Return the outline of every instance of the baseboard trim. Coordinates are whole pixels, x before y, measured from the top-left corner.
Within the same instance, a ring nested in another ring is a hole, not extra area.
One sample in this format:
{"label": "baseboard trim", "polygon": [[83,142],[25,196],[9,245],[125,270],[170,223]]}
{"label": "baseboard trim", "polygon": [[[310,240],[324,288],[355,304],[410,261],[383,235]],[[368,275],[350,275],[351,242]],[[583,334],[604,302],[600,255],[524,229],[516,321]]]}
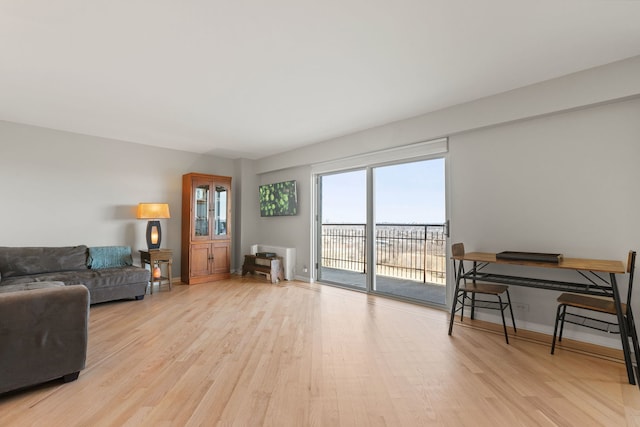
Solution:
{"label": "baseboard trim", "polygon": [[[556,342],[556,352],[561,351],[568,351],[583,354],[618,363],[624,364],[624,358],[622,350],[614,349],[594,344],[563,338],[562,342]],[[509,339],[523,340],[546,346],[550,349],[552,341],[552,335],[526,330],[518,328],[516,335],[512,327],[507,327]],[[455,327],[466,327],[503,335],[503,330],[502,325],[490,322],[474,319],[466,317],[462,323],[457,315],[455,319]]]}

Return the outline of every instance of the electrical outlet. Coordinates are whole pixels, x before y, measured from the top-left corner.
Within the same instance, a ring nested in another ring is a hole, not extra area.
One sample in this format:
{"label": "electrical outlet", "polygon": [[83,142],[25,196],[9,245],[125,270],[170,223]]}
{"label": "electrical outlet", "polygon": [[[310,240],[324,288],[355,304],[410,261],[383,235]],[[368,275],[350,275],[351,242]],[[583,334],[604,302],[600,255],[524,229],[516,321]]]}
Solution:
{"label": "electrical outlet", "polygon": [[304,265],[303,268],[303,272],[306,273],[308,272],[308,269],[306,265]]}
{"label": "electrical outlet", "polygon": [[514,302],[513,305],[514,310],[525,312],[528,312],[529,310],[529,305],[525,303],[518,302]]}

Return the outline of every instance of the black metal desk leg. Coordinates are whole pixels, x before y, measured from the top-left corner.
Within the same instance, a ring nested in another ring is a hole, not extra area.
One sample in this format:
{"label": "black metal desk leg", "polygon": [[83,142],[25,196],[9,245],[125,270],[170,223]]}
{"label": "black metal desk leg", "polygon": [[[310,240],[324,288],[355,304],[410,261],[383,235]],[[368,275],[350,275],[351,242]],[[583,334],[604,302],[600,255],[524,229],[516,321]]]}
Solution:
{"label": "black metal desk leg", "polygon": [[[472,320],[475,319],[475,302],[476,294],[472,292],[471,305],[471,313],[470,317]],[[476,282],[475,278],[477,266],[477,262],[473,261],[473,283],[475,287]]]}
{"label": "black metal desk leg", "polygon": [[456,309],[456,305],[458,300],[459,284],[462,275],[463,267],[463,262],[461,259],[458,266],[458,271],[456,275],[454,271],[456,280],[456,284],[454,292],[449,326],[448,335],[451,335],[453,326]]}
{"label": "black metal desk leg", "polygon": [[638,340],[637,332],[630,303],[627,306],[627,311],[626,315],[628,332],[631,335],[636,364],[636,377],[638,380],[638,384],[640,387],[640,346]]}
{"label": "black metal desk leg", "polygon": [[629,344],[626,317],[622,310],[620,296],[615,275],[614,273],[610,273],[610,279],[613,292],[613,297],[619,325],[620,325],[620,334],[625,361],[629,382],[629,383],[634,385],[636,384],[631,357]]}

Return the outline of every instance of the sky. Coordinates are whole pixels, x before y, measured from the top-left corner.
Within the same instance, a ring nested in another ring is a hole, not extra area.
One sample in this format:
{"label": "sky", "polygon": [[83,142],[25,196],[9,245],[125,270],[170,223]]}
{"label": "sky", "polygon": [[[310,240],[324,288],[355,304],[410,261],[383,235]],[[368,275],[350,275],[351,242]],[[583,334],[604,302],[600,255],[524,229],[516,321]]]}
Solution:
{"label": "sky", "polygon": [[[375,196],[376,223],[417,223],[440,224],[445,222],[445,181],[444,158],[374,168]],[[347,172],[322,176],[322,223],[366,223],[366,170]]]}

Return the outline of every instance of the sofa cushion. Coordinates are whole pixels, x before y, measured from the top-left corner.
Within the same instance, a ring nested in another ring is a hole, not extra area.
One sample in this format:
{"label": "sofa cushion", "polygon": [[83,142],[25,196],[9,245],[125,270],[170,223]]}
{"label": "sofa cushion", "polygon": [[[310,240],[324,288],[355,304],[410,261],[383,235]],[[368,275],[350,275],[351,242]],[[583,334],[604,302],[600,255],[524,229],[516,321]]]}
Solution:
{"label": "sofa cushion", "polygon": [[87,246],[82,245],[70,247],[0,247],[0,271],[3,281],[11,277],[37,274],[51,272],[86,270],[87,250]]}
{"label": "sofa cushion", "polygon": [[10,292],[30,290],[38,289],[42,289],[54,287],[61,287],[66,285],[60,281],[44,281],[42,282],[31,282],[16,284],[0,286],[0,293],[5,293]]}
{"label": "sofa cushion", "polygon": [[131,252],[131,248],[127,246],[106,246],[102,247],[90,247],[87,262],[89,268],[94,269],[112,268],[114,267],[131,266],[133,263]]}
{"label": "sofa cushion", "polygon": [[147,283],[150,279],[150,271],[136,266],[127,266],[123,267],[98,269],[89,269],[85,268],[83,271],[51,272],[27,276],[18,276],[5,279],[0,286],[1,287],[32,282],[43,282],[62,281],[67,285],[84,284],[91,292],[98,288],[118,286],[125,286],[134,283]]}

